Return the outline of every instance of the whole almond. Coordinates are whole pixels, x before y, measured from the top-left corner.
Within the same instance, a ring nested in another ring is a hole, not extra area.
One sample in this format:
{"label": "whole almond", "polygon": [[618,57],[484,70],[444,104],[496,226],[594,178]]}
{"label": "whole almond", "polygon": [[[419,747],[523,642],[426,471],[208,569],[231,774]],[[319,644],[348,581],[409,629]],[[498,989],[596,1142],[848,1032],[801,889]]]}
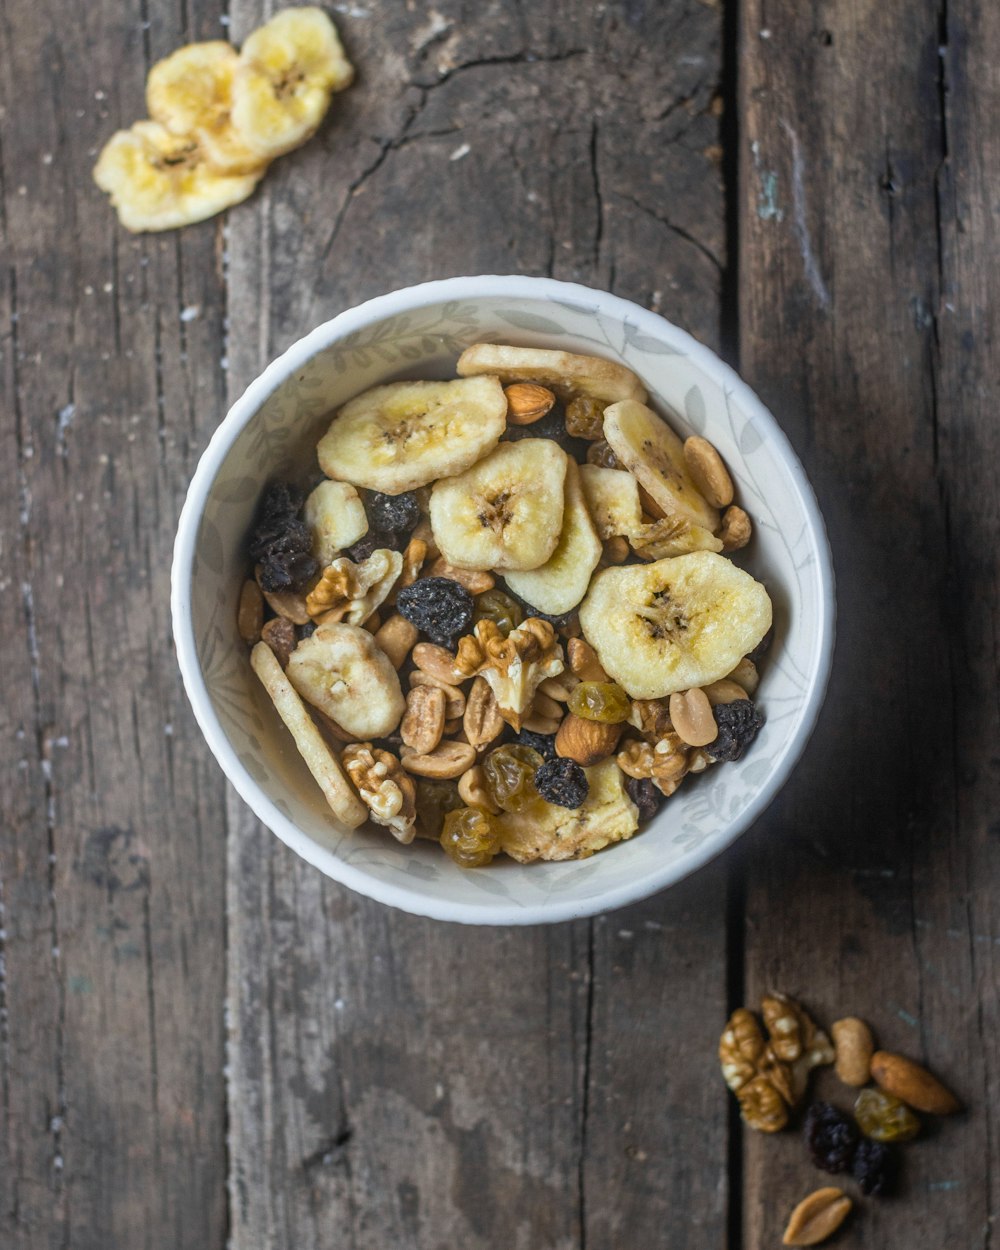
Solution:
{"label": "whole almond", "polygon": [[489,572],[482,570],[468,570],[455,567],[442,557],[438,557],[427,571],[427,576],[447,578],[460,584],[473,595],[478,595],[492,589],[495,585],[495,579]]}
{"label": "whole almond", "polygon": [[446,698],[445,693],[440,687],[425,685],[411,689],[406,699],[406,711],[401,721],[399,730],[403,743],[419,754],[426,755],[433,751],[441,740],[445,730],[445,718]]}
{"label": "whole almond", "polygon": [[704,438],[693,436],[686,440],[683,448],[686,465],[699,491],[710,505],[716,508],[723,508],[731,504],[734,496],[733,482],[717,449]]}
{"label": "whole almond", "polygon": [[525,425],[533,423],[548,413],[555,403],[555,394],[547,388],[534,383],[518,382],[503,388],[508,403],[507,422],[513,425]]}
{"label": "whole almond", "polygon": [[564,717],[558,729],[555,741],[556,754],[563,758],[569,758],[584,767],[589,767],[609,757],[616,750],[624,725],[587,720],[570,713]]}
{"label": "whole almond", "polygon": [[594,648],[582,638],[574,638],[567,643],[567,655],[571,671],[582,681],[593,681],[605,683],[610,680],[606,672],[598,660]]}
{"label": "whole almond", "polygon": [[435,750],[426,754],[419,753],[404,745],[401,750],[400,758],[403,767],[406,771],[426,778],[443,780],[458,778],[474,764],[476,757],[476,749],[467,743],[446,740],[439,743]]}
{"label": "whole almond", "polygon": [[782,1239],[783,1245],[798,1246],[809,1246],[818,1244],[826,1240],[840,1227],[852,1208],[852,1201],[841,1189],[834,1187],[823,1187],[810,1194],[798,1204],[792,1213]]}
{"label": "whole almond", "polygon": [[699,688],[693,688],[686,691],[674,693],[669,697],[669,715],[675,732],[688,745],[698,747],[707,745],[716,739],[718,731],[709,699],[705,692]]}
{"label": "whole almond", "polygon": [[936,1115],[952,1114],[962,1109],[959,1101],[940,1081],[924,1068],[908,1058],[892,1052],[878,1051],[873,1054],[870,1065],[871,1077],[881,1088],[917,1110]]}
{"label": "whole almond", "polygon": [[870,1029],[864,1021],[854,1017],[847,1017],[834,1022],[830,1029],[835,1049],[835,1071],[841,1081],[852,1087],[861,1087],[869,1082],[871,1061],[874,1050],[874,1040]]}
{"label": "whole almond", "polygon": [[463,721],[464,730],[470,744],[477,748],[487,745],[500,735],[505,725],[493,691],[484,677],[476,676],[468,696]]}

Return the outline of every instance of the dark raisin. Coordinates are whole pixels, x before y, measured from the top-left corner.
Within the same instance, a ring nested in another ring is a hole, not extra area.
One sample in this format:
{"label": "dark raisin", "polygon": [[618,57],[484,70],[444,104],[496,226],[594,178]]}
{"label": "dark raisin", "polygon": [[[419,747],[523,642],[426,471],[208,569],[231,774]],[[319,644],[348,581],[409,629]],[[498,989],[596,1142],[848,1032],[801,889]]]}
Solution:
{"label": "dark raisin", "polygon": [[640,822],[646,822],[653,818],[656,814],[664,797],[650,779],[646,778],[640,779],[628,777],[625,781],[625,789],[630,799],[637,805]]}
{"label": "dark raisin", "polygon": [[546,415],[537,421],[525,426],[508,425],[503,437],[504,441],[518,441],[524,438],[547,438],[559,444],[568,454],[579,462],[584,462],[589,444],[586,440],[572,436],[567,432],[563,408],[557,403]]}
{"label": "dark raisin", "polygon": [[468,591],[456,581],[442,577],[426,577],[398,592],[396,603],[397,611],[439,645],[451,648],[457,638],[468,631],[472,621],[474,602]]}
{"label": "dark raisin", "polygon": [[298,626],[296,630],[298,639],[301,640],[311,637],[318,627],[315,622],[311,621],[303,625]]}
{"label": "dark raisin", "polygon": [[764,636],[755,648],[749,653],[747,658],[754,662],[769,651],[773,638],[773,627],[766,632]]}
{"label": "dark raisin", "polygon": [[859,1139],[858,1129],[852,1118],[827,1102],[815,1102],[809,1108],[806,1115],[803,1132],[807,1148],[815,1165],[833,1174],[850,1170]]}
{"label": "dark raisin", "polygon": [[714,762],[725,762],[738,760],[753,741],[764,722],[764,718],[750,699],[740,699],[729,703],[717,705],[712,709],[718,729],[717,738],[706,748],[706,752]]}
{"label": "dark raisin", "polygon": [[876,1196],[885,1194],[892,1186],[895,1160],[890,1147],[883,1143],[862,1138],[855,1150],[851,1166],[851,1173],[865,1195]]}
{"label": "dark raisin", "polygon": [[302,493],[287,483],[277,482],[269,487],[260,505],[248,547],[251,558],[260,564],[260,585],[269,592],[300,589],[318,572],[318,565],[311,553],[311,533],[299,516],[303,501]]}
{"label": "dark raisin", "polygon": [[573,760],[562,758],[557,758],[543,763],[535,774],[534,783],[538,794],[551,803],[571,809],[579,808],[585,801],[589,792],[589,784],[583,768]]}
{"label": "dark raisin", "polygon": [[546,761],[556,759],[555,744],[555,736],[538,733],[522,728],[515,736],[514,740],[537,751]]}
{"label": "dark raisin", "polygon": [[372,527],[377,530],[407,535],[416,525],[420,518],[420,511],[416,495],[411,492],[393,496],[374,491],[366,491],[364,498],[366,514]]}
{"label": "dark raisin", "polygon": [[370,530],[354,544],[346,549],[344,554],[355,563],[359,563],[365,560],[377,549],[384,549],[401,550],[404,543],[401,543],[401,537],[393,532],[387,532],[375,530]]}

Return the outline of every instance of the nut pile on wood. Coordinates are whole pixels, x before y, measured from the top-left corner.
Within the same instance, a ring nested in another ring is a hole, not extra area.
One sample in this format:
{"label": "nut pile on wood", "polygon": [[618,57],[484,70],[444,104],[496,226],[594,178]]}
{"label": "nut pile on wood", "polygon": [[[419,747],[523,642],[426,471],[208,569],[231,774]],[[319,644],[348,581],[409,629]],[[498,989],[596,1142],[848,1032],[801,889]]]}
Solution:
{"label": "nut pile on wood", "polygon": [[369,819],[406,844],[418,836],[436,839],[458,865],[478,868],[502,852],[521,862],[581,858],[631,836],[688,775],[742,756],[764,721],[753,700],[759,679],[754,660],[770,640],[771,604],[765,588],[725,556],[750,538],[750,519],[733,502],[734,484],[717,451],[703,437],[683,441],[649,406],[640,380],[621,364],[562,352],[479,344],[462,353],[456,380],[399,382],[369,389],[337,410],[316,451],[325,478],[307,492],[285,482],[271,483],[247,544],[254,571],[240,597],[238,626],[257,672],[339,819],[354,828]]}
{"label": "nut pile on wood", "polygon": [[[831,1064],[843,1085],[857,1090],[852,1116],[825,1100],[810,1103],[803,1120],[803,1137],[812,1162],[826,1172],[851,1174],[864,1195],[877,1196],[890,1192],[897,1166],[890,1143],[909,1141],[922,1127],[915,1112],[949,1116],[962,1108],[955,1096],[924,1067],[901,1055],[877,1049],[870,1027],[858,1017],[846,1017],[833,1023],[828,1037],[798,1002],[774,992],[761,1001],[764,1030],[752,1012],[745,1008],[735,1010],[720,1038],[719,1058],[724,1080],[736,1096],[744,1123],[760,1132],[775,1133],[786,1127],[806,1096],[809,1072]],[[782,1240],[785,1245],[802,1246],[817,1245],[834,1234],[852,1210],[853,1200],[839,1187],[822,1187],[804,1197],[791,1214]]]}

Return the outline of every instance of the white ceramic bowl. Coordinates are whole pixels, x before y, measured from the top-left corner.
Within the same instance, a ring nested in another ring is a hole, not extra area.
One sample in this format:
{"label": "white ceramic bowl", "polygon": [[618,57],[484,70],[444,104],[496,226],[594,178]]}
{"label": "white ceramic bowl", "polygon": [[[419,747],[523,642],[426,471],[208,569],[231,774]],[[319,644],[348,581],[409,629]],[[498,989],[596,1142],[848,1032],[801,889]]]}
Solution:
{"label": "white ceramic bowl", "polygon": [[[330,877],[383,903],[438,919],[490,925],[553,922],[604,912],[647,896],[685,877],[732,842],[763,811],[790,774],[813,728],[824,694],[832,653],[835,610],[831,558],[820,513],[805,474],[776,422],[746,385],[708,349],[654,313],[610,294],[542,278],[489,276],[447,279],[397,291],[348,310],[301,339],[265,370],[227,414],[198,465],[180,519],[171,573],[174,639],[186,690],[210,748],[246,804],[290,847]],[[737,484],[738,498],[755,522],[755,537],[742,563],[767,585],[775,605],[775,638],[764,662],[757,699],[768,719],[745,759],[714,768],[683,785],[649,825],[631,840],[583,861],[522,866],[501,857],[487,870],[461,871],[430,842],[401,846],[384,830],[347,831],[335,821],[250,668],[247,651],[236,631],[236,600],[247,569],[244,540],[265,482],[315,462],[315,445],[332,409],[371,385],[398,377],[448,377],[462,348],[481,340],[558,348],[621,360],[641,377],[655,405],[682,434],[701,433],[719,448]]]}

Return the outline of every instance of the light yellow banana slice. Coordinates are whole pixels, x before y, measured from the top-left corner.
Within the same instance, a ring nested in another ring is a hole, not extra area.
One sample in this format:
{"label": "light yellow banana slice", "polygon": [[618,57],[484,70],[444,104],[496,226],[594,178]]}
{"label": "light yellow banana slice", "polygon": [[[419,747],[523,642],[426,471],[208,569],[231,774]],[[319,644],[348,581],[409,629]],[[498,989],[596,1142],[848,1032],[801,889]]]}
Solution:
{"label": "light yellow banana slice", "polygon": [[603,553],[603,546],[587,508],[580,480],[580,471],[575,462],[567,458],[563,519],[558,544],[547,562],[534,570],[507,572],[505,579],[511,590],[539,611],[552,615],[561,615],[576,607],[587,592],[591,576]]}
{"label": "light yellow banana slice", "polygon": [[604,436],[618,458],[667,514],[680,514],[695,524],[714,533],[720,528],[719,512],[709,505],[698,490],[686,464],[682,441],[666,422],[644,404],[625,400],[607,407],[604,418]]}
{"label": "light yellow banana slice", "polygon": [[578,809],[567,809],[538,798],[516,813],[502,813],[494,819],[500,832],[502,850],[520,863],[529,863],[539,859],[554,861],[585,858],[613,843],[629,839],[638,827],[638,810],[624,789],[625,777],[613,757],[584,770],[589,784],[588,798]]}
{"label": "light yellow banana slice", "polygon": [[578,355],[560,351],[481,343],[473,345],[464,351],[458,361],[457,371],[460,376],[495,374],[506,384],[522,381],[534,381],[551,388],[565,400],[578,395],[587,395],[610,403],[628,399],[642,401],[646,400],[646,392],[638,377],[623,365],[598,357]]}
{"label": "light yellow banana slice", "polygon": [[328,480],[319,484],[308,496],[303,511],[303,520],[311,530],[313,554],[322,566],[327,566],[345,549],[355,543],[368,532],[369,526],[363,502],[354,486],[346,482]]}
{"label": "light yellow banana slice", "polygon": [[669,514],[663,518],[648,524],[641,525],[627,535],[635,553],[645,560],[656,560],[701,551],[722,552],[724,543],[706,529],[677,514]]}
{"label": "light yellow banana slice", "polygon": [[109,194],[123,226],[133,232],[159,231],[176,228],[206,219],[246,199],[253,191],[263,172],[238,175],[219,174],[209,164],[204,148],[191,136],[176,136],[157,122],[139,121],[129,131],[120,131],[113,135],[102,151],[92,173],[99,188]]}
{"label": "light yellow banana slice", "polygon": [[567,456],[553,440],[527,438],[498,445],[488,456],[460,475],[437,482],[430,499],[430,517],[434,538],[444,558],[457,568],[499,571],[537,569],[553,555],[562,529]]}
{"label": "light yellow banana slice", "polygon": [[378,738],[393,733],[406,708],[396,670],[368,631],[352,624],[331,622],[319,626],[311,636],[300,641],[289,658],[286,676],[300,696],[330,717],[347,733],[358,739]]}
{"label": "light yellow banana slice", "polygon": [[642,511],[637,482],[626,470],[610,469],[584,463],[580,468],[581,483],[589,511],[601,539],[605,540],[618,535],[627,536],[642,527]]}
{"label": "light yellow banana slice", "polygon": [[494,447],[505,429],[506,399],[496,377],[435,382],[423,381],[390,383],[364,392],[342,407],[316,448],[320,465],[327,476],[393,495],[417,489],[440,478],[462,473]]}
{"label": "light yellow banana slice", "polygon": [[151,118],[178,136],[192,135],[198,141],[212,167],[219,173],[240,174],[258,172],[267,163],[258,153],[243,143],[231,121],[232,86],[240,55],[226,41],[208,41],[186,45],[155,64],[149,72],[146,87],[147,108]]}
{"label": "light yellow banana slice", "polygon": [[304,143],[316,131],[327,111],[332,94],[349,86],[355,73],[345,54],[334,25],[323,10],[312,6],[285,9],[251,34],[243,44],[232,84],[232,121],[243,143],[264,159],[272,159]]}
{"label": "light yellow banana slice", "polygon": [[771,626],[772,606],[765,587],[724,557],[713,552],[696,552],[647,564],[608,568],[596,575],[579,612],[583,635],[594,648],[602,667],[634,698],[651,699],[710,684],[731,672],[740,659],[756,647]]}

